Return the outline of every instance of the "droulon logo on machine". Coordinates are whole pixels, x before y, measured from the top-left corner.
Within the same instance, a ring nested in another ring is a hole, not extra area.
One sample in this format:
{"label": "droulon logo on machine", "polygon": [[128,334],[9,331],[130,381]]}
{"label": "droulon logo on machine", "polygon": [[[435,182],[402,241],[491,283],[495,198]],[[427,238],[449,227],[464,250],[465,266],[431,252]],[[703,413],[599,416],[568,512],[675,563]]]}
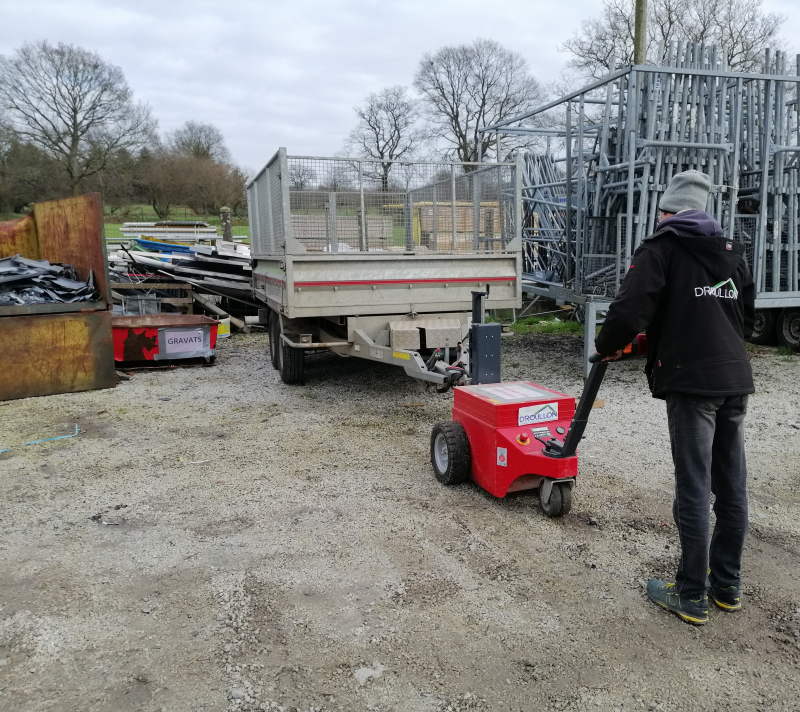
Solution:
{"label": "droulon logo on machine", "polygon": [[536,405],[520,408],[518,412],[518,425],[521,426],[550,421],[558,420],[558,402],[553,403],[539,404]]}

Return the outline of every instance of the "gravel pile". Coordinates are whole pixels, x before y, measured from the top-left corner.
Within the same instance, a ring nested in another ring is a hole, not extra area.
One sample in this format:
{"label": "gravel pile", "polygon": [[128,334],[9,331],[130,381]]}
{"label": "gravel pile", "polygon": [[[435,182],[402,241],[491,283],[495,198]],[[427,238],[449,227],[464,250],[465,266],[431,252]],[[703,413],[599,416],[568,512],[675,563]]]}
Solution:
{"label": "gravel pile", "polygon": [[[644,580],[673,574],[679,544],[671,517],[671,469],[663,403],[649,397],[639,361],[612,365],[580,450],[580,473],[571,514],[559,521],[544,517],[533,492],[495,499],[470,484],[446,489],[433,479],[428,455],[430,426],[449,417],[452,394],[438,395],[388,367],[322,354],[309,358],[305,386],[286,387],[268,362],[266,335],[250,333],[221,343],[216,367],[142,371],[112,390],[1,403],[0,480],[0,546],[4,563],[0,593],[0,709],[78,711],[325,711],[459,712],[477,710],[795,710],[800,696],[800,594],[796,574],[800,560],[800,359],[766,347],[751,350],[758,388],[746,422],[751,486],[751,531],[745,557],[745,608],[739,615],[712,611],[709,626],[694,629],[645,600]],[[582,385],[579,336],[504,337],[504,380],[526,379],[578,396]],[[23,442],[69,433],[77,422],[79,437],[25,447]]]}

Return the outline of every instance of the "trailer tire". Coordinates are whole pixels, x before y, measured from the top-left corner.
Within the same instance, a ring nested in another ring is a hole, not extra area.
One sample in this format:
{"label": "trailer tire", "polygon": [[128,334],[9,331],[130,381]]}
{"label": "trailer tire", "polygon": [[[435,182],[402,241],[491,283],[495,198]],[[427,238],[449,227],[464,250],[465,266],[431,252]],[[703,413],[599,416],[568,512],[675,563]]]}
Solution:
{"label": "trailer tire", "polygon": [[777,334],[779,343],[795,352],[800,353],[800,309],[794,308],[786,308],[781,311],[777,321]]}
{"label": "trailer tire", "polygon": [[765,345],[774,343],[776,338],[776,334],[777,310],[771,309],[757,309],[755,313],[755,319],[752,334],[748,340],[752,343],[758,345]]}
{"label": "trailer tire", "polygon": [[471,454],[469,440],[463,426],[457,422],[450,421],[437,423],[433,428],[431,435],[430,448],[431,463],[437,480],[444,485],[451,485],[460,484],[468,479],[471,467]]}
{"label": "trailer tire", "polygon": [[280,335],[280,330],[279,315],[270,309],[269,324],[269,344],[270,358],[272,365],[277,370],[279,366],[279,358],[278,349],[281,342]]}
{"label": "trailer tire", "polygon": [[292,347],[287,344],[279,337],[278,350],[278,370],[282,381],[287,384],[291,385],[303,383],[304,378],[304,350]]}

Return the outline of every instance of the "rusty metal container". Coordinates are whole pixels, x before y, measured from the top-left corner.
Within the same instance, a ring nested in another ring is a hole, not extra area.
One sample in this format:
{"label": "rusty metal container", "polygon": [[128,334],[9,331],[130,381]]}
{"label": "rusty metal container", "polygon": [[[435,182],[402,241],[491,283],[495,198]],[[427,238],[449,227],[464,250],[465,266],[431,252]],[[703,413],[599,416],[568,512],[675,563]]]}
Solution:
{"label": "rusty metal container", "polygon": [[32,213],[17,220],[0,223],[0,259],[18,254],[31,259],[45,259],[53,263],[65,263],[73,265],[80,278],[85,280],[93,270],[100,300],[67,304],[34,304],[0,308],[0,350],[4,367],[0,369],[0,400],[111,387],[116,385],[112,341],[109,285],[102,216],[101,194],[95,193],[71,198],[34,204]]}

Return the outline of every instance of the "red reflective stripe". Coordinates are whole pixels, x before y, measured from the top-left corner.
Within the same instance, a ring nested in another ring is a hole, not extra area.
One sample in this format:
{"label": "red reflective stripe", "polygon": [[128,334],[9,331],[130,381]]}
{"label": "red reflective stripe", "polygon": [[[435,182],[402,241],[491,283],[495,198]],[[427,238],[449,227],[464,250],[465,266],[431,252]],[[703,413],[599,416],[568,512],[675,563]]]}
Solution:
{"label": "red reflective stripe", "polygon": [[373,280],[331,281],[318,281],[294,282],[294,286],[330,286],[353,285],[362,285],[426,283],[474,283],[478,284],[488,282],[513,281],[517,280],[515,276],[508,276],[506,277],[464,278],[458,278],[450,279],[446,278],[424,279]]}

